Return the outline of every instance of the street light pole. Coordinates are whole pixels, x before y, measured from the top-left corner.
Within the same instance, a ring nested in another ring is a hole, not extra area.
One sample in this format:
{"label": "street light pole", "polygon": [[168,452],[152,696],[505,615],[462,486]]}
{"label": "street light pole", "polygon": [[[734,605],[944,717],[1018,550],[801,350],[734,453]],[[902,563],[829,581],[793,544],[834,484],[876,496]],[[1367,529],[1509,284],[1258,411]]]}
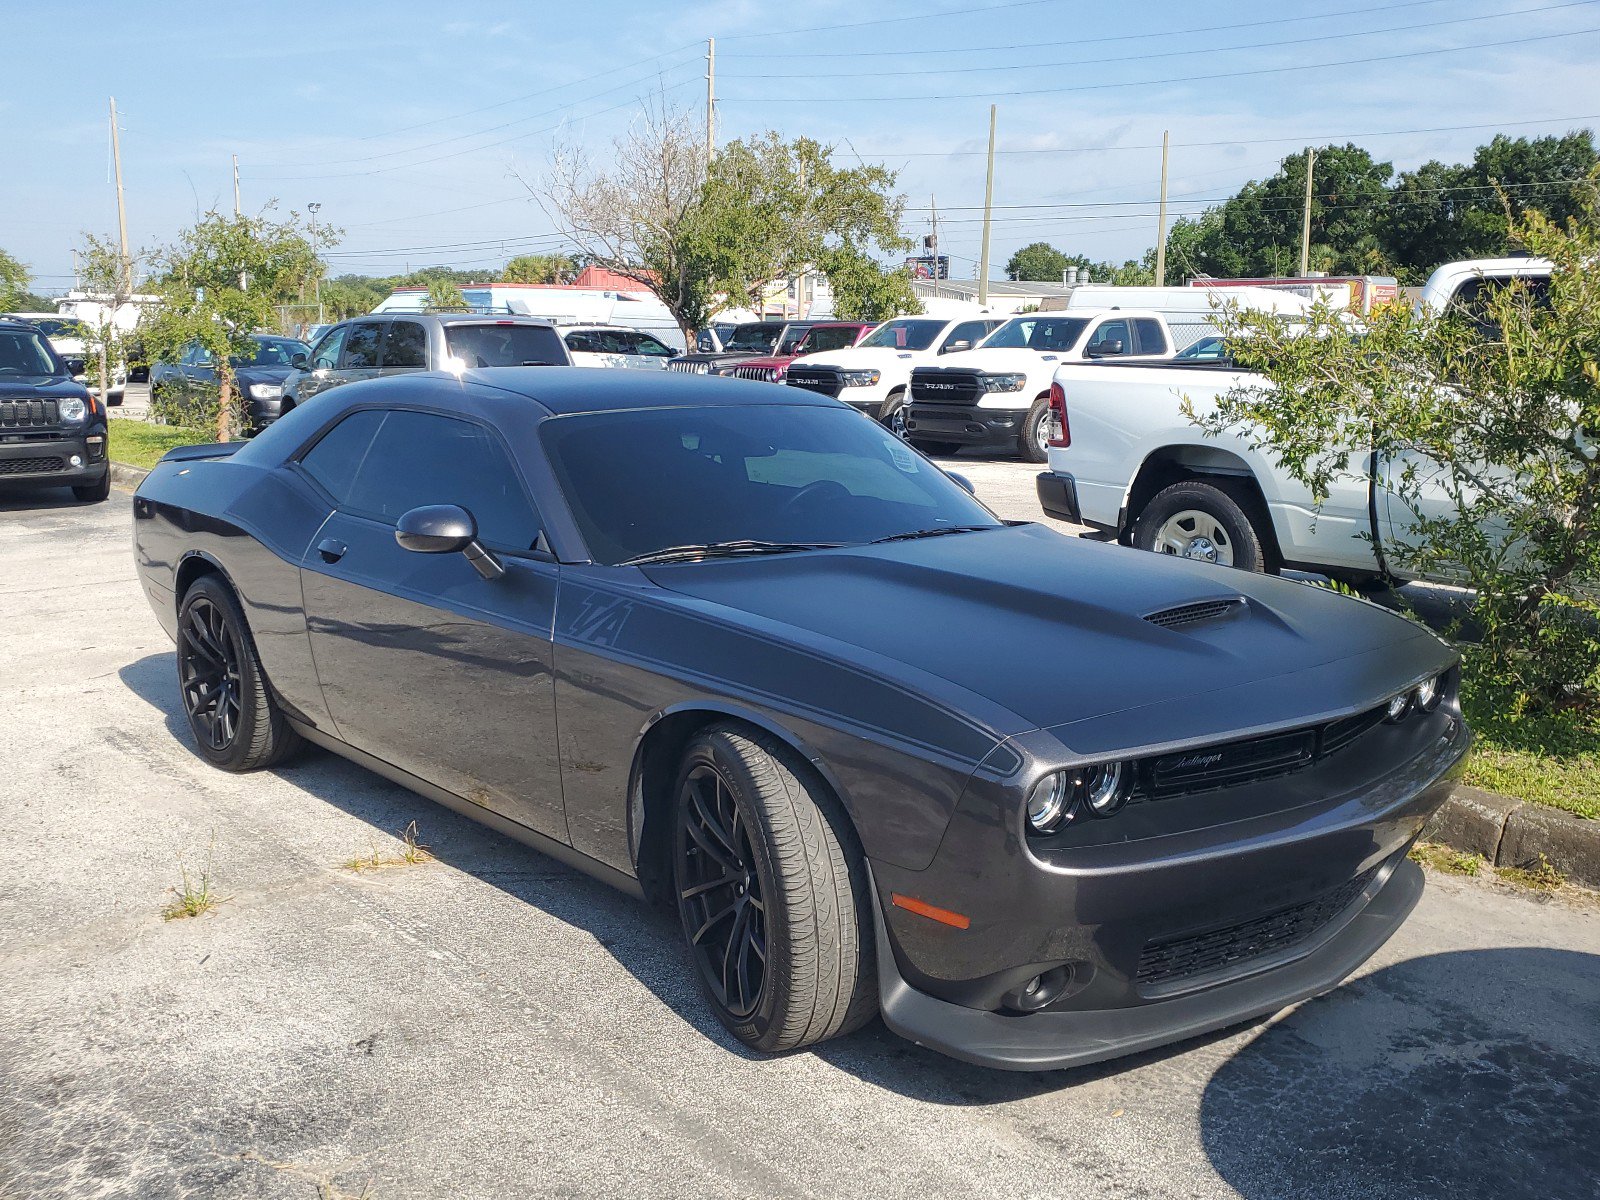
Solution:
{"label": "street light pole", "polygon": [[316,231],[316,215],[321,207],[320,203],[311,202],[307,206],[310,222],[310,229],[314,258],[318,260],[314,269],[314,299],[319,311],[318,324],[325,323],[325,314],[320,297],[320,280],[321,268],[319,250]]}

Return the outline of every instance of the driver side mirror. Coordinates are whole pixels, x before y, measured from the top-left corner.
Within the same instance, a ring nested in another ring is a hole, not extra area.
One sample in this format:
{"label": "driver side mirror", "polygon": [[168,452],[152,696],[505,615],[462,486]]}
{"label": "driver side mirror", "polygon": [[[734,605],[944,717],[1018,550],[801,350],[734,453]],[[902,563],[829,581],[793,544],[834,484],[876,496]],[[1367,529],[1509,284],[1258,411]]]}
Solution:
{"label": "driver side mirror", "polygon": [[396,541],[402,548],[412,552],[429,554],[462,553],[484,579],[493,581],[504,575],[505,569],[498,559],[478,541],[476,521],[469,511],[457,505],[432,505],[411,509],[400,517],[395,534]]}
{"label": "driver side mirror", "polygon": [[940,351],[941,354],[953,353],[968,350],[972,348],[972,342],[967,339],[959,339],[945,344]]}
{"label": "driver side mirror", "polygon": [[291,357],[290,364],[293,368],[303,370],[307,368],[309,364],[309,356],[304,352],[295,352]]}
{"label": "driver side mirror", "polygon": [[946,471],[947,476],[970,495],[975,495],[975,487],[969,478],[964,475],[950,471]]}
{"label": "driver side mirror", "polygon": [[1085,348],[1085,356],[1093,358],[1119,355],[1123,353],[1123,342],[1119,340],[1105,340]]}
{"label": "driver side mirror", "polygon": [[84,358],[76,356],[63,358],[64,364],[69,375],[75,377],[86,374],[86,363]]}

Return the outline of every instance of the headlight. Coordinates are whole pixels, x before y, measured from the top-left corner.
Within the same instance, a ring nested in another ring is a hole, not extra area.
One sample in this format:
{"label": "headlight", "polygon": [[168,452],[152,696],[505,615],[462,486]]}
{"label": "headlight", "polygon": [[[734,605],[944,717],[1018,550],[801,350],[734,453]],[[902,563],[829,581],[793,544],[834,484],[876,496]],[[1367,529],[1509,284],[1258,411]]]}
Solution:
{"label": "headlight", "polygon": [[1412,692],[1411,701],[1415,708],[1424,713],[1431,712],[1438,707],[1444,692],[1444,683],[1443,676],[1436,676],[1425,681]]}
{"label": "headlight", "polygon": [[1412,700],[1411,693],[1402,693],[1392,698],[1387,704],[1385,718],[1388,722],[1397,723],[1403,720],[1410,711]]}
{"label": "headlight", "polygon": [[80,422],[86,419],[89,411],[86,401],[80,397],[69,397],[59,401],[58,408],[59,417],[62,421],[70,423]]}
{"label": "headlight", "polygon": [[1022,390],[1025,386],[1027,381],[1027,375],[1018,373],[1009,374],[989,374],[984,376],[985,389],[990,392],[1014,392]]}
{"label": "headlight", "polygon": [[842,382],[844,387],[865,387],[878,385],[882,376],[878,370],[872,369],[870,370],[845,370],[842,375]]}
{"label": "headlight", "polygon": [[1071,799],[1068,774],[1064,772],[1055,772],[1039,781],[1030,793],[1027,805],[1027,819],[1031,831],[1042,834],[1052,832],[1072,819],[1069,804]]}
{"label": "headlight", "polygon": [[1128,798],[1128,789],[1125,785],[1125,779],[1128,773],[1123,763],[1115,762],[1087,768],[1079,772],[1081,792],[1086,810],[1093,816],[1104,818],[1115,815],[1125,804]]}
{"label": "headlight", "polygon": [[248,389],[249,396],[256,400],[265,400],[281,398],[283,390],[281,385],[264,384],[251,384]]}

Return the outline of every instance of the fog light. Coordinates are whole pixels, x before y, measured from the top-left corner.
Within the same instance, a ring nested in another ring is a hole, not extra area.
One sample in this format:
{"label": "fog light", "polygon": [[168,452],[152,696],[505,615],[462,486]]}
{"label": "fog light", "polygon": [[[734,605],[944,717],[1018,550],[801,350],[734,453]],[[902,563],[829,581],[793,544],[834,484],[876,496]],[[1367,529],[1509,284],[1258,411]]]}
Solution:
{"label": "fog light", "polygon": [[1033,977],[1019,987],[1013,989],[1002,998],[1002,1004],[1016,1012],[1035,1012],[1059,1000],[1073,979],[1073,967],[1068,964],[1047,971]]}
{"label": "fog light", "polygon": [[1032,831],[1039,833],[1049,833],[1064,824],[1071,819],[1069,808],[1070,794],[1067,774],[1056,772],[1039,781],[1030,794],[1027,805],[1027,820]]}
{"label": "fog light", "polygon": [[1410,693],[1403,693],[1394,697],[1389,701],[1386,709],[1385,718],[1388,722],[1396,723],[1404,719],[1410,709],[1412,701]]}
{"label": "fog light", "polygon": [[72,455],[69,459],[70,465],[75,468],[83,467],[83,459],[78,455]]}
{"label": "fog light", "polygon": [[1438,706],[1443,694],[1443,682],[1442,677],[1434,677],[1425,681],[1416,688],[1412,697],[1412,702],[1418,710],[1425,713],[1433,711]]}

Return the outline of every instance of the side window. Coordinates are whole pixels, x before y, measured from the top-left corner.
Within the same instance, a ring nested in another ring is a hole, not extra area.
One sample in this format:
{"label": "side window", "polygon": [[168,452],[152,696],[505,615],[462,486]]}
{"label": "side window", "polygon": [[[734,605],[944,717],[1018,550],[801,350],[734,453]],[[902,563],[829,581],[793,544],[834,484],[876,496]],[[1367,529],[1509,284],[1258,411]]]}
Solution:
{"label": "side window", "polygon": [[456,504],[473,513],[482,540],[489,545],[513,551],[530,550],[541,528],[538,519],[501,444],[486,428],[467,421],[412,411],[391,411],[386,418],[350,490],[348,508],[392,524],[409,509],[432,504]]}
{"label": "side window", "polygon": [[365,410],[350,415],[325,434],[300,460],[301,467],[342,505],[348,498],[352,484],[372,443],[385,414],[376,410]]}
{"label": "side window", "polygon": [[1138,354],[1165,354],[1169,348],[1167,340],[1159,322],[1150,318],[1138,318],[1133,322],[1138,339]]}
{"label": "side window", "polygon": [[382,365],[384,369],[403,368],[427,369],[427,337],[425,328],[421,324],[411,321],[395,321],[389,325],[382,349]]}
{"label": "side window", "polygon": [[347,332],[350,327],[341,325],[329,330],[318,343],[312,355],[310,365],[312,369],[333,369],[337,367]]}
{"label": "side window", "polygon": [[384,326],[377,323],[362,323],[351,326],[346,337],[341,369],[354,369],[377,368],[379,360],[379,345]]}
{"label": "side window", "polygon": [[[995,328],[997,324],[981,321],[970,321],[959,324],[953,328],[941,347],[939,353],[948,353],[975,347],[979,341]],[[964,346],[956,345],[965,342]]]}
{"label": "side window", "polygon": [[585,332],[572,332],[565,335],[565,341],[569,350],[576,353],[599,353],[600,351],[593,336]]}
{"label": "side window", "polygon": [[1129,326],[1127,320],[1113,320],[1102,323],[1092,334],[1085,348],[1085,355],[1103,357],[1132,354],[1133,350]]}

